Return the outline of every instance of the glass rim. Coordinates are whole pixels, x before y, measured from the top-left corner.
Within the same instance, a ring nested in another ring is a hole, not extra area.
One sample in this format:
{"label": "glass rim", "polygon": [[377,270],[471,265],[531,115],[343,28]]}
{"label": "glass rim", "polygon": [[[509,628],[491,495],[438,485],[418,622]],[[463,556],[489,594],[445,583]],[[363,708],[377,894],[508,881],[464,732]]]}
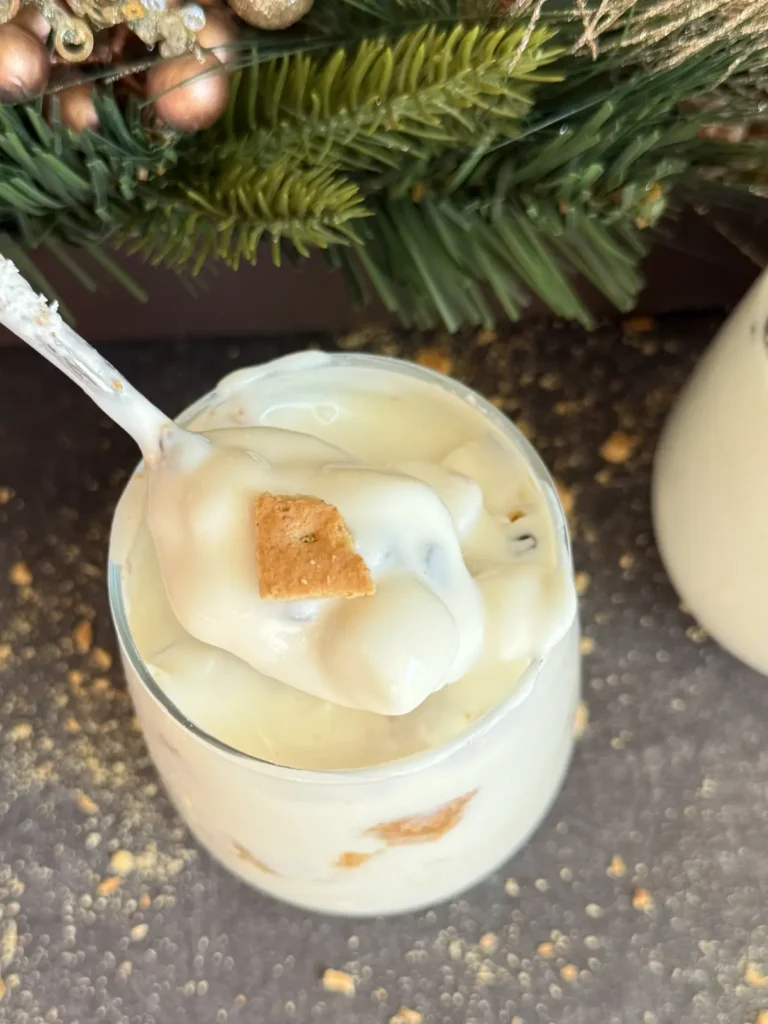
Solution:
{"label": "glass rim", "polygon": [[[323,769],[296,768],[242,751],[213,736],[186,717],[169,698],[150,672],[133,639],[123,599],[121,564],[112,561],[110,556],[107,569],[107,593],[113,623],[122,652],[146,691],[184,730],[219,753],[257,772],[288,780],[335,784],[373,782],[419,771],[447,759],[458,749],[478,741],[529,698],[535,688],[546,655],[533,659],[507,698],[488,711],[473,724],[442,744],[396,760],[359,768]],[[430,369],[400,358],[358,353],[317,351],[318,361],[328,365],[353,366],[386,370],[437,385],[445,392],[470,404],[506,437],[521,454],[542,491],[553,523],[558,567],[571,566],[571,549],[565,515],[550,473],[535,448],[509,418],[477,392],[458,381]],[[312,351],[281,356],[262,365],[264,378],[298,369],[311,361],[299,362],[300,356],[312,356]],[[186,407],[176,419],[186,426],[214,400],[217,393],[216,387]],[[136,466],[118,500],[116,513],[124,493],[143,466],[141,461]],[[116,512],[110,528],[110,541],[114,530]],[[251,368],[242,367],[232,373]]]}

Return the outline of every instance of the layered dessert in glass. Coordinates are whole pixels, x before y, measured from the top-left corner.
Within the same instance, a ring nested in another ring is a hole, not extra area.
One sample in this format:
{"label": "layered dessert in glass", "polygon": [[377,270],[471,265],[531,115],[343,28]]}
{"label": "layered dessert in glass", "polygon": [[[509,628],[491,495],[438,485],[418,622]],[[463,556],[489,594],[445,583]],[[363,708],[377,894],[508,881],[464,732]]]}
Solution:
{"label": "layered dessert in glass", "polygon": [[[127,487],[115,516],[109,566],[110,598],[130,691],[153,758],[175,806],[203,846],[234,874],[269,894],[309,909],[352,915],[398,913],[447,899],[485,876],[511,855],[539,823],[559,789],[569,760],[579,693],[578,623],[566,523],[551,480],[533,448],[500,412],[465,386],[418,366],[375,356],[308,352],[236,372],[188,409],[179,421],[212,439],[218,455],[201,489],[178,480],[165,518],[162,491],[146,500],[147,477],[140,465]],[[249,452],[246,469],[227,476],[227,448]]]}

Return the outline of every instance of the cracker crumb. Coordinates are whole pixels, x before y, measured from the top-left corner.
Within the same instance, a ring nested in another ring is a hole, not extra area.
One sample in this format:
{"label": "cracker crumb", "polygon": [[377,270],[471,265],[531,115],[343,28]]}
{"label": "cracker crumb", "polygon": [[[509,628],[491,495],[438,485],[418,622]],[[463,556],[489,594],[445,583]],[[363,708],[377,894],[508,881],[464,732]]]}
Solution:
{"label": "cracker crumb", "polygon": [[29,739],[32,734],[32,725],[28,722],[23,721],[16,724],[10,728],[8,734],[10,739],[16,741]]}
{"label": "cracker crumb", "polygon": [[12,653],[12,649],[10,644],[4,643],[0,643],[0,669],[10,657]]}
{"label": "cracker crumb", "polygon": [[586,701],[580,700],[577,706],[574,722],[574,735],[576,739],[580,739],[584,735],[589,723],[589,709]]}
{"label": "cracker crumb", "polygon": [[448,951],[450,958],[456,961],[463,959],[463,943],[458,939],[453,939],[448,946]]}
{"label": "cracker crumb", "polygon": [[703,643],[708,639],[709,635],[706,629],[699,625],[688,626],[685,632],[686,637],[694,642],[699,644]]}
{"label": "cracker crumb", "polygon": [[87,654],[91,649],[93,638],[93,631],[91,622],[88,620],[81,620],[75,627],[72,634],[72,639],[74,643],[76,651],[80,654]]}
{"label": "cracker crumb", "polygon": [[588,903],[585,908],[585,912],[590,918],[596,919],[603,916],[603,909],[598,903]]}
{"label": "cracker crumb", "polygon": [[504,889],[506,894],[512,897],[517,897],[520,893],[520,887],[518,882],[513,876],[506,879],[504,885]]}
{"label": "cracker crumb", "polygon": [[479,940],[479,944],[484,953],[491,954],[497,949],[499,941],[496,934],[490,932],[482,935]]}
{"label": "cracker crumb", "polygon": [[755,1020],[754,1024],[768,1024],[768,1010],[760,1010]]}
{"label": "cracker crumb", "polygon": [[0,505],[4,505],[9,503],[14,494],[13,490],[9,487],[5,486],[0,486]]}
{"label": "cracker crumb", "polygon": [[374,856],[372,852],[352,851],[345,851],[340,854],[335,863],[335,866],[346,869],[353,869],[361,866]]}
{"label": "cracker crumb", "polygon": [[569,983],[575,983],[578,979],[578,970],[576,966],[570,963],[563,966],[560,971],[560,975],[563,980]]}
{"label": "cracker crumb", "polygon": [[135,867],[135,859],[133,854],[129,850],[119,849],[112,856],[110,862],[110,870],[119,875],[124,876],[130,873]]}
{"label": "cracker crumb", "polygon": [[591,580],[590,574],[584,571],[580,571],[575,574],[574,580],[576,592],[578,596],[583,596],[586,592],[590,584]]}
{"label": "cracker crumb", "polygon": [[417,354],[415,360],[417,364],[435,371],[444,375],[450,375],[454,366],[454,361],[452,356],[443,352],[438,347],[427,347],[420,350]]}
{"label": "cracker crumb", "polygon": [[607,874],[611,877],[617,879],[624,877],[627,872],[626,864],[622,857],[618,854],[614,854],[607,868]]}
{"label": "cracker crumb", "polygon": [[487,347],[497,340],[498,335],[496,330],[485,328],[487,329],[481,329],[475,336],[475,342],[478,347]]}
{"label": "cracker crumb", "polygon": [[6,988],[5,984],[0,977],[0,1001],[2,1001],[6,993]]}
{"label": "cracker crumb", "polygon": [[70,715],[63,721],[63,728],[65,732],[72,734],[78,733],[81,731],[81,727],[78,721],[74,717]]}
{"label": "cracker crumb", "polygon": [[112,665],[112,657],[110,653],[101,647],[94,647],[91,653],[90,659],[96,668],[104,672],[109,671]]}
{"label": "cracker crumb", "polygon": [[4,969],[8,967],[12,961],[16,953],[18,946],[18,930],[15,918],[10,918],[4,923],[2,935],[0,939],[0,968]]}
{"label": "cracker crumb", "polygon": [[131,961],[124,961],[117,967],[117,973],[120,978],[124,980],[130,977],[133,970],[133,966]]}
{"label": "cracker crumb", "polygon": [[583,655],[589,655],[593,653],[595,644],[594,639],[588,636],[582,636],[580,639],[580,653]]}
{"label": "cracker crumb", "polygon": [[626,462],[630,459],[638,444],[638,438],[629,435],[622,431],[615,431],[605,441],[600,449],[600,454],[605,461],[614,464],[621,464]]}
{"label": "cracker crumb", "polygon": [[475,789],[435,809],[403,818],[381,823],[368,829],[366,834],[381,840],[390,846],[420,843],[437,841],[461,821],[467,804],[475,797],[477,790]]}
{"label": "cracker crumb", "polygon": [[420,1012],[402,1006],[395,1015],[390,1018],[389,1024],[422,1024],[423,1017]]}
{"label": "cracker crumb", "polygon": [[232,844],[234,851],[239,859],[265,873],[274,875],[278,873],[265,862],[256,856],[239,842],[233,840]]}
{"label": "cracker crumb", "polygon": [[626,570],[636,567],[636,558],[632,553],[626,552],[619,557],[619,565],[621,569]]}
{"label": "cracker crumb", "polygon": [[129,932],[131,941],[141,941],[147,936],[149,928],[148,923],[140,923],[131,928],[130,933]]}
{"label": "cracker crumb", "polygon": [[575,500],[574,489],[567,487],[560,479],[555,479],[555,485],[560,502],[566,517],[570,517],[575,507]]}
{"label": "cracker crumb", "polygon": [[70,685],[76,688],[81,687],[85,682],[86,677],[85,677],[84,673],[79,670],[74,669],[69,671],[67,674],[67,679]]}
{"label": "cracker crumb", "polygon": [[76,795],[75,799],[76,805],[80,811],[86,814],[91,815],[97,814],[99,810],[98,805],[86,794],[81,792]]}
{"label": "cracker crumb", "polygon": [[329,968],[324,971],[322,978],[323,987],[326,991],[343,994],[349,997],[354,996],[356,991],[354,978],[348,973],[340,970]]}
{"label": "cracker crumb", "polygon": [[646,315],[638,315],[626,319],[623,325],[626,332],[633,334],[641,334],[653,332],[656,326],[654,318]]}
{"label": "cracker crumb", "polygon": [[644,888],[639,888],[634,890],[632,897],[632,905],[634,909],[641,911],[646,912],[653,908],[654,904],[654,900],[650,891]]}
{"label": "cracker crumb", "polygon": [[100,844],[102,840],[101,834],[97,832],[91,832],[86,837],[84,843],[85,847],[89,850],[96,849]]}
{"label": "cracker crumb", "polygon": [[257,530],[257,558],[260,596],[265,599],[285,601],[318,598],[359,597],[374,594],[375,586],[367,566],[355,549],[353,540],[338,509],[317,498],[302,496],[283,496],[263,493],[254,502],[254,517]]}
{"label": "cracker crumb", "polygon": [[494,973],[488,964],[484,963],[479,968],[475,976],[476,983],[481,986],[486,986],[492,984],[495,979]]}
{"label": "cracker crumb", "polygon": [[118,876],[111,876],[101,880],[97,886],[96,890],[99,895],[108,895],[113,893],[122,885],[122,879]]}
{"label": "cracker crumb", "polygon": [[26,562],[22,561],[18,561],[10,569],[8,577],[11,583],[19,587],[32,585],[33,580],[33,576]]}
{"label": "cracker crumb", "polygon": [[151,905],[151,896],[145,892],[140,895],[138,902],[139,908],[143,910],[148,909]]}
{"label": "cracker crumb", "polygon": [[751,961],[746,964],[744,972],[744,979],[746,983],[753,987],[760,988],[768,988],[768,977],[763,972],[761,968],[757,963]]}
{"label": "cracker crumb", "polygon": [[554,957],[555,951],[553,943],[546,941],[538,944],[536,952],[545,959],[550,959]]}

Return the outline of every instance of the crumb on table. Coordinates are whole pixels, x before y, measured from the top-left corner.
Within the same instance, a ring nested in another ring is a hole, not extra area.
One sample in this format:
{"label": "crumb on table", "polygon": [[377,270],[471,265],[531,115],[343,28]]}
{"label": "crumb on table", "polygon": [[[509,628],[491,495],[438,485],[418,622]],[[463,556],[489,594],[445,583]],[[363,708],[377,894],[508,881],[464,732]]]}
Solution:
{"label": "crumb on table", "polygon": [[347,972],[331,968],[324,970],[322,980],[323,986],[326,991],[343,994],[350,997],[355,995],[356,988],[354,978]]}

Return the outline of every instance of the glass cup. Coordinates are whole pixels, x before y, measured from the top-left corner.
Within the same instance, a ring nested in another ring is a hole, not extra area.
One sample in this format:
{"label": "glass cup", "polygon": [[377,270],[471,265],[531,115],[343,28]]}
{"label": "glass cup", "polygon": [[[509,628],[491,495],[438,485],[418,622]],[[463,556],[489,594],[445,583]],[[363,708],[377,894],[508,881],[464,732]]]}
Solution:
{"label": "glass cup", "polygon": [[[232,749],[185,718],[164,693],[135,648],[124,604],[120,565],[111,556],[108,571],[109,600],[129,690],[153,761],[176,808],[202,846],[228,870],[255,888],[301,908],[333,914],[364,916],[404,912],[449,899],[485,877],[510,857],[537,827],[560,789],[570,758],[580,686],[579,626],[575,610],[570,625],[530,666],[505,700],[450,742],[401,760],[361,769],[317,771],[284,767]],[[331,366],[378,368],[424,381],[470,403],[523,458],[544,496],[554,526],[557,563],[571,571],[571,556],[565,519],[550,476],[533,448],[507,418],[477,394],[453,380],[403,361],[357,354],[327,356]],[[216,402],[215,391],[197,401],[179,419],[191,424]],[[263,380],[293,371],[290,358],[266,365]]]}

